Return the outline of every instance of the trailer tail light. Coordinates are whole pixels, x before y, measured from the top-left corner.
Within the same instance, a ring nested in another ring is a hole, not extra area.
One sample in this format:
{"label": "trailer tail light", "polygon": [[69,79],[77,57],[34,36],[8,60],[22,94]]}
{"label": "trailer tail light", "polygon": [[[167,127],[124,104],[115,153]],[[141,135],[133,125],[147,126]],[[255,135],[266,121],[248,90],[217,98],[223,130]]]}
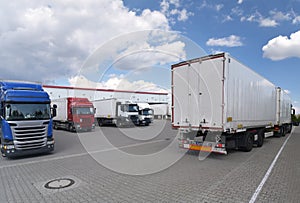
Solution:
{"label": "trailer tail light", "polygon": [[222,144],[220,143],[215,146],[218,148],[224,148],[225,146],[225,144]]}

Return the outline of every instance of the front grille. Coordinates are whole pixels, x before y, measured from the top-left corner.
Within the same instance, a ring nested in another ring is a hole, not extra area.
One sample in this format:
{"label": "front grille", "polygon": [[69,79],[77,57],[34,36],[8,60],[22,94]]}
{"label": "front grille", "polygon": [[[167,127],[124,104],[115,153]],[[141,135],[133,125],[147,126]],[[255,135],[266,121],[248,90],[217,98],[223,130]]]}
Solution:
{"label": "front grille", "polygon": [[83,118],[82,121],[83,124],[91,124],[91,119],[89,118]]}
{"label": "front grille", "polygon": [[44,126],[35,126],[21,127],[17,127],[13,128],[14,140],[15,148],[18,150],[23,150],[40,148],[46,146],[47,140],[47,126],[43,125]]}
{"label": "front grille", "polygon": [[137,122],[138,120],[138,116],[136,115],[132,115],[131,114],[130,119],[132,122]]}
{"label": "front grille", "polygon": [[84,128],[91,128],[92,120],[91,118],[82,118],[80,124],[81,127]]}

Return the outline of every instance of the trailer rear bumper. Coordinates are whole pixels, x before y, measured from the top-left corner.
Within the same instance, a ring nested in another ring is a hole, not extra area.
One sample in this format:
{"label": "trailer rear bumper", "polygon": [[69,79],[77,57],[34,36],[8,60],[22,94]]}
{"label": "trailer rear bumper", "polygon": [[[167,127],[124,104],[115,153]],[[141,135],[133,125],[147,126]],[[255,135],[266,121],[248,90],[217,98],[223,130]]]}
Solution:
{"label": "trailer rear bumper", "polygon": [[179,147],[182,148],[191,150],[195,151],[199,151],[215,153],[223,154],[227,154],[226,147],[225,149],[225,144],[210,142],[201,142],[201,143],[190,140],[187,140],[179,139]]}

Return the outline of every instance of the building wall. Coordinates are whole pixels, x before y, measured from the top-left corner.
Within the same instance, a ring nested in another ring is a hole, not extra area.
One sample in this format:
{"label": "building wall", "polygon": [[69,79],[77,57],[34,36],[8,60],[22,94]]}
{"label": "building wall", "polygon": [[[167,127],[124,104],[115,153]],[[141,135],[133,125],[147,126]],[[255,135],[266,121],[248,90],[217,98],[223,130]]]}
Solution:
{"label": "building wall", "polygon": [[[46,85],[42,88],[49,94],[51,99],[55,99],[69,97],[82,97],[87,98],[91,101],[95,100],[111,98],[125,99],[130,100],[134,102],[143,102],[155,104],[165,104],[162,106],[168,106],[169,98],[168,94],[164,93],[148,92],[136,92],[126,91],[110,90],[106,90],[86,88],[65,87],[61,86],[52,86]],[[163,111],[167,113],[164,115],[161,114],[161,111],[158,111],[160,117],[161,116],[166,116],[168,115],[168,111]],[[163,109],[167,108],[168,110],[168,107],[164,107]]]}

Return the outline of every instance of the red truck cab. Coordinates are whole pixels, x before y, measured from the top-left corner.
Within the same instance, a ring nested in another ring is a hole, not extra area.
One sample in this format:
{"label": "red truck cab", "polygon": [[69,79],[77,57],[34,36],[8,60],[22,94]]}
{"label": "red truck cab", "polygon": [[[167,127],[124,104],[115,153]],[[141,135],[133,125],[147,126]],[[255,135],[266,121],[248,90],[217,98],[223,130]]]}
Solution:
{"label": "red truck cab", "polygon": [[70,131],[91,130],[95,127],[94,118],[94,107],[92,103],[86,98],[66,97],[68,98],[64,98],[53,100],[52,99],[52,103],[57,105],[57,116],[54,121],[54,127],[55,129],[62,128],[66,129]]}

